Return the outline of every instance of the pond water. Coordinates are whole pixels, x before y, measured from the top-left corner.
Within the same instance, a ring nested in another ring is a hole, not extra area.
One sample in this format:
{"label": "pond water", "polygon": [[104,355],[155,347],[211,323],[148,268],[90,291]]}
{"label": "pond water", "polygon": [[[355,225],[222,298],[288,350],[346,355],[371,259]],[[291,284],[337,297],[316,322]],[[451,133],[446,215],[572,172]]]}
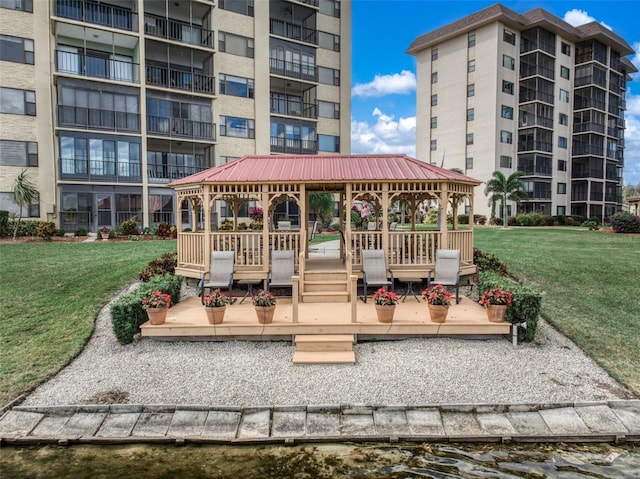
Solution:
{"label": "pond water", "polygon": [[354,444],[320,444],[288,447],[284,446],[253,446],[189,445],[181,447],[161,445],[99,446],[81,445],[63,448],[55,446],[34,446],[16,447],[3,445],[0,449],[0,477],[7,479],[45,478],[140,479],[184,478],[247,479],[339,479],[343,478],[394,479],[429,478],[435,479],[488,478],[636,479],[640,477],[640,446],[582,445],[518,445],[510,446],[491,444]]}

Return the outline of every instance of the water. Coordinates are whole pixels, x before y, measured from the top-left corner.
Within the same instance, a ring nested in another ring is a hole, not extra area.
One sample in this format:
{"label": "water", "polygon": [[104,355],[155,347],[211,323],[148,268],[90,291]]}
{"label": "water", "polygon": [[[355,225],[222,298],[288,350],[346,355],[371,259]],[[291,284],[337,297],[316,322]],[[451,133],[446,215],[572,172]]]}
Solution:
{"label": "water", "polygon": [[375,479],[407,479],[420,478],[443,479],[493,478],[632,479],[640,478],[640,446],[584,445],[522,445],[510,446],[491,444],[412,444],[321,444],[290,447],[280,446],[254,446],[190,445],[182,447],[161,445],[99,446],[75,446],[63,448],[55,446],[1,447],[0,452],[0,478],[5,479],[56,478],[127,479],[191,479],[202,478],[225,479],[331,479],[352,478]]}

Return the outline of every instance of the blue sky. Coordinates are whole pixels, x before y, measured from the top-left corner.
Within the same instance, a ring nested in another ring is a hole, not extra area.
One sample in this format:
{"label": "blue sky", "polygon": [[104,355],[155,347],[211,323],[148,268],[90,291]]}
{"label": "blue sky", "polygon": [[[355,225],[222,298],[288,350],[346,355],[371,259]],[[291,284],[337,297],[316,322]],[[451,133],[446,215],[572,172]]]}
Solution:
{"label": "blue sky", "polygon": [[[379,153],[398,152],[415,156],[415,59],[405,53],[414,38],[496,3],[491,1],[365,0],[352,0],[352,47],[353,62],[352,71],[352,129],[351,153]],[[540,7],[574,25],[584,24],[594,20],[603,23],[625,39],[636,53],[628,57],[640,71],[640,4],[639,0],[613,1],[583,1],[505,1],[500,3],[520,14]],[[634,81],[628,84],[626,119],[624,184],[640,185],[640,74],[634,74]]]}

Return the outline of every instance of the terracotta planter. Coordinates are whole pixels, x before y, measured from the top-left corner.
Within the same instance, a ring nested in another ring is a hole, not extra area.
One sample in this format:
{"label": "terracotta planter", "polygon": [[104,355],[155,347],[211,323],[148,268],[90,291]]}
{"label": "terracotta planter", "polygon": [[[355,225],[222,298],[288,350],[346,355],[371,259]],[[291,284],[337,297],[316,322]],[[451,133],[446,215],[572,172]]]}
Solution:
{"label": "terracotta planter", "polygon": [[394,313],[397,305],[375,305],[377,316],[378,322],[385,323],[391,323],[393,320]]}
{"label": "terracotta planter", "polygon": [[427,304],[428,309],[430,316],[431,321],[435,323],[441,323],[445,322],[448,313],[449,305],[437,305]]}
{"label": "terracotta planter", "polygon": [[488,319],[491,322],[504,322],[508,305],[485,305],[486,310]]}
{"label": "terracotta planter", "polygon": [[276,306],[255,306],[255,308],[259,324],[271,324],[273,320],[274,315]]}
{"label": "terracotta planter", "polygon": [[168,308],[150,308],[146,309],[150,324],[155,325],[161,325],[165,323],[168,310]]}
{"label": "terracotta planter", "polygon": [[225,306],[213,307],[205,307],[205,312],[206,310],[207,317],[209,324],[221,324],[223,321],[226,309],[226,304]]}

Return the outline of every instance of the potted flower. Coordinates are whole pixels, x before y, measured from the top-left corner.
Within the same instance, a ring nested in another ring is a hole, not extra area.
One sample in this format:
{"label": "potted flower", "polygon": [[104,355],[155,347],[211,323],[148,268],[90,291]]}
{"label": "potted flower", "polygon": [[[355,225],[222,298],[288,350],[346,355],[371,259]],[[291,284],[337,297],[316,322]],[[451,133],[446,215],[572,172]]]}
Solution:
{"label": "potted flower", "polygon": [[149,322],[153,325],[160,325],[165,323],[168,308],[171,306],[171,299],[170,295],[158,290],[147,294],[142,301],[142,306],[146,311],[149,318]]}
{"label": "potted flower", "polygon": [[444,286],[440,284],[431,286],[422,291],[422,297],[426,300],[430,316],[432,322],[441,323],[445,321],[446,319],[453,294]]}
{"label": "potted flower", "polygon": [[508,291],[504,290],[498,286],[495,286],[494,288],[483,291],[479,303],[485,307],[489,321],[494,322],[500,322],[504,321],[508,305],[510,305],[512,301],[512,294]]}
{"label": "potted flower", "polygon": [[220,324],[223,322],[226,306],[230,303],[230,299],[227,294],[220,292],[222,291],[218,288],[211,292],[211,294],[203,296],[203,301],[209,324]]}
{"label": "potted flower", "polygon": [[252,298],[253,303],[255,308],[259,324],[268,324],[272,323],[276,305],[276,298],[270,291],[260,290]]}
{"label": "potted flower", "polygon": [[110,228],[109,228],[105,226],[99,230],[97,235],[97,239],[105,240],[105,241],[109,239],[110,232]]}
{"label": "potted flower", "polygon": [[393,292],[388,291],[384,288],[379,288],[372,296],[375,305],[378,321],[384,323],[392,323],[395,309],[399,299],[398,295]]}

